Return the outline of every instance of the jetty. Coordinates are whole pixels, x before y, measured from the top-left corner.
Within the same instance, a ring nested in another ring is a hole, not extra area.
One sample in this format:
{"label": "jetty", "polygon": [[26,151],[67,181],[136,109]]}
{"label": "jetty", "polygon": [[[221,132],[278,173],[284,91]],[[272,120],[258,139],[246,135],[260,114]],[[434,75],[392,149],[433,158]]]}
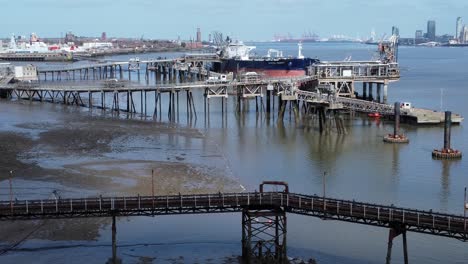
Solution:
{"label": "jetty", "polygon": [[[192,91],[203,91],[205,112],[209,110],[210,100],[221,100],[224,108],[228,97],[237,96],[235,109],[240,110],[242,104],[249,104],[243,100],[251,98],[256,100],[256,111],[265,111],[269,114],[275,107],[275,97],[278,98],[278,117],[283,118],[287,103],[293,109],[298,121],[299,105],[304,109],[303,114],[307,115],[319,112],[348,113],[359,112],[391,117],[394,112],[394,104],[387,104],[387,95],[390,84],[401,79],[398,64],[385,58],[393,56],[386,53],[384,58],[378,61],[318,62],[308,67],[305,76],[292,78],[263,78],[259,75],[245,76],[238,74],[228,79],[216,79],[222,74],[210,71],[209,64],[220,59],[216,54],[189,54],[182,57],[169,59],[165,58],[145,59],[134,58],[127,61],[109,61],[57,67],[39,67],[32,73],[28,73],[29,81],[34,77],[36,81],[11,82],[14,69],[0,72],[0,95],[5,98],[10,98],[46,101],[112,110],[147,115],[152,112],[155,117],[162,112],[162,94],[168,94],[169,103],[168,116],[173,116],[179,108],[179,93],[186,93],[187,114],[197,117]],[[421,108],[407,107],[401,109],[401,121],[417,124],[444,124],[444,113]],[[154,108],[148,111],[147,106],[147,93],[154,93]],[[452,112],[452,123],[460,124],[464,117]],[[363,89],[360,95],[356,86],[362,82]],[[112,94],[112,104],[108,105],[107,95]],[[134,96],[140,96],[140,101],[133,100]]]}
{"label": "jetty", "polygon": [[[403,254],[405,263],[408,263],[407,232],[412,232],[455,239],[466,242],[468,237],[466,216],[447,213],[440,213],[429,210],[413,209],[392,205],[384,205],[340,199],[323,196],[291,193],[286,182],[266,181],[261,184],[258,192],[224,193],[202,194],[198,195],[186,194],[157,196],[153,195],[149,196],[107,197],[61,198],[43,200],[20,200],[0,201],[0,221],[26,221],[44,219],[72,219],[102,217],[112,217],[112,259],[115,260],[117,256],[116,217],[174,215],[230,213],[237,212],[242,213],[242,257],[248,264],[258,260],[270,263],[287,263],[287,214],[294,214],[318,218],[385,228],[389,229],[386,263],[390,263],[394,238],[401,235],[403,239]],[[284,189],[280,191],[267,191],[271,186]]]}

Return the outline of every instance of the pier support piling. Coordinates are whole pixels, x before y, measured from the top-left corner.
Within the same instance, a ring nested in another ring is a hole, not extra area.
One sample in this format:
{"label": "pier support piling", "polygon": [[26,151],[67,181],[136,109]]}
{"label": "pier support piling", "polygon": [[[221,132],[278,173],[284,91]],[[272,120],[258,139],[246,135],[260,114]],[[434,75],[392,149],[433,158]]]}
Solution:
{"label": "pier support piling", "polygon": [[451,127],[452,123],[451,116],[452,115],[451,111],[446,111],[445,113],[444,138],[444,145],[443,149],[439,150],[437,149],[433,150],[432,155],[433,158],[438,159],[461,159],[462,157],[462,152],[451,148]]}
{"label": "pier support piling", "polygon": [[408,143],[409,139],[404,135],[400,134],[400,104],[399,102],[395,102],[394,107],[394,116],[395,120],[394,127],[394,132],[393,134],[389,134],[384,137],[383,141],[389,143]]}
{"label": "pier support piling", "polygon": [[388,93],[388,85],[386,82],[383,87],[383,103],[385,104],[387,103]]}
{"label": "pier support piling", "polygon": [[376,93],[377,91],[376,99],[379,104],[381,101],[381,84],[379,83],[377,83],[377,88],[375,89],[377,89]]}
{"label": "pier support piling", "polygon": [[[282,264],[287,262],[286,247],[286,215],[284,210],[280,208],[265,209],[263,208],[245,208],[242,213],[242,257],[245,263],[273,263]],[[261,192],[258,196],[262,196]]]}
{"label": "pier support piling", "polygon": [[369,95],[368,99],[370,100],[368,101],[373,101],[374,97],[373,99],[373,83],[369,83],[368,85],[369,93],[368,93]]}
{"label": "pier support piling", "polygon": [[367,83],[365,82],[363,82],[363,89],[362,98],[364,101],[367,97]]}
{"label": "pier support piling", "polygon": [[112,256],[107,262],[107,264],[120,264],[122,263],[121,259],[117,257],[117,247],[116,232],[117,234],[116,227],[116,216],[114,215],[112,215]]}
{"label": "pier support piling", "polygon": [[404,264],[408,264],[407,242],[406,237],[406,226],[403,224],[392,224],[391,222],[390,227],[388,241],[387,253],[386,258],[386,264],[390,264],[391,262],[391,256],[393,243],[393,239],[399,236],[400,235],[402,235],[403,240],[403,244]]}

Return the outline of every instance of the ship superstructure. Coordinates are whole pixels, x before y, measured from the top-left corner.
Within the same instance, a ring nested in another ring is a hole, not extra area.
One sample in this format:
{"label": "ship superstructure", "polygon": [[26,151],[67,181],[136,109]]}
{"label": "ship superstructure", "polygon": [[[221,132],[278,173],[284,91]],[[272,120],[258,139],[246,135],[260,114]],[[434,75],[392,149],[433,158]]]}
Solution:
{"label": "ship superstructure", "polygon": [[213,70],[217,72],[221,72],[225,73],[230,72],[238,73],[243,72],[255,72],[259,74],[262,74],[267,77],[285,77],[302,76],[306,74],[306,68],[311,65],[318,62],[318,59],[305,58],[302,53],[302,43],[298,43],[298,53],[297,57],[284,57],[281,51],[273,49],[269,49],[267,55],[263,57],[251,57],[249,53],[257,47],[253,46],[247,46],[238,40],[234,42],[229,42],[223,46],[219,52],[221,62],[213,62]]}

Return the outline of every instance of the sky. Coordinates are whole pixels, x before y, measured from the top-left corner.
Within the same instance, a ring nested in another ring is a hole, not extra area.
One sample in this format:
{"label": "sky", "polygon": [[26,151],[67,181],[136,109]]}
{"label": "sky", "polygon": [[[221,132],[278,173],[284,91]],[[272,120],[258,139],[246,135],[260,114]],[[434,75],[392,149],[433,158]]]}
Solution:
{"label": "sky", "polygon": [[448,33],[453,35],[455,31],[456,18],[461,15],[468,24],[468,0],[285,0],[112,0],[0,0],[0,7],[3,11],[0,20],[0,37],[6,38],[12,34],[29,36],[32,31],[43,37],[59,37],[69,30],[79,36],[99,36],[105,31],[109,37],[126,37],[164,39],[175,39],[179,36],[183,39],[195,38],[197,26],[201,28],[203,39],[207,40],[209,33],[216,30],[242,40],[271,40],[274,34],[284,34],[290,33],[298,38],[306,31],[316,32],[320,37],[328,37],[332,35],[346,35],[352,37],[368,37],[373,28],[378,36],[390,33],[393,25],[399,26],[401,37],[413,37],[415,30],[422,29],[425,33],[427,20],[432,19],[437,23],[437,34]]}

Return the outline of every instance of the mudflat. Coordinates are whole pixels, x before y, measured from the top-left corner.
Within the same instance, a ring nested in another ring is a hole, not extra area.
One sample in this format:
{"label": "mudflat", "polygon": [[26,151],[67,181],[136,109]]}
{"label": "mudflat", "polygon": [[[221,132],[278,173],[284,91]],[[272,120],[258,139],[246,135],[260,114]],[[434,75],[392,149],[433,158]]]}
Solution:
{"label": "mudflat", "polygon": [[[31,107],[30,103],[8,102],[1,101],[0,110],[4,113],[0,119],[4,123],[0,130],[0,199],[9,200],[9,180],[11,171],[14,199],[45,199],[59,196],[63,198],[70,197],[150,195],[153,177],[155,194],[160,195],[184,193],[206,193],[239,191],[240,187],[235,178],[229,176],[220,151],[197,129],[183,127],[172,124],[111,117],[93,114],[80,109],[60,111],[56,105]],[[20,240],[35,238],[51,240],[94,240],[98,238],[100,228],[108,223],[109,219],[83,219],[79,220],[52,220],[23,223],[2,223],[0,227],[1,241],[15,243]],[[31,111],[36,115],[47,117],[42,120],[26,115]]]}

